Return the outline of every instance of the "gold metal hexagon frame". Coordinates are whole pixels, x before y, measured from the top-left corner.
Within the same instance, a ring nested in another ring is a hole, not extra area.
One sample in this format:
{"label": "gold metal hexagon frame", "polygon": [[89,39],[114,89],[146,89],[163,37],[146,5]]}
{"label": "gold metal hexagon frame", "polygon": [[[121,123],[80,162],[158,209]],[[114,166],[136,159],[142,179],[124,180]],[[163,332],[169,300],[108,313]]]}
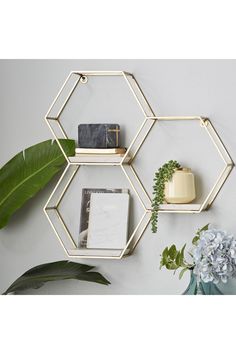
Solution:
{"label": "gold metal hexagon frame", "polygon": [[[155,121],[146,119],[155,116],[147,100],[133,75],[127,72],[121,71],[88,71],[84,72],[72,71],[67,78],[46,114],[45,119],[51,131],[67,161],[67,166],[43,209],[64,250],[69,257],[88,258],[104,258],[119,259],[131,253],[134,249],[139,241],[150,221],[150,216],[132,183],[129,177],[129,171],[132,167],[129,162],[136,155],[136,144],[139,145],[139,137],[141,132],[147,136],[148,133]],[[97,162],[90,160],[81,162],[77,157],[68,157],[65,153],[60,143],[59,139],[69,139],[60,121],[60,117],[78,84],[86,84],[89,76],[119,76],[123,77],[131,91],[144,116],[144,119],[137,133],[132,142],[132,148],[128,149],[129,153],[120,158],[120,161],[116,162],[110,161]],[[143,213],[141,218],[127,242],[126,247],[122,250],[88,250],[86,253],[84,249],[78,248],[59,210],[60,204],[72,181],[75,177],[78,170],[81,165],[93,165],[104,166],[108,165],[115,166],[120,166],[125,175],[130,183],[131,187],[137,196],[143,208]],[[67,93],[62,102],[59,102],[66,87],[67,85]],[[55,111],[56,104],[58,106]],[[142,139],[145,139],[142,134]]]}
{"label": "gold metal hexagon frame", "polygon": [[[136,80],[133,74],[123,71],[86,71],[80,72],[76,71],[72,71],[68,76],[65,81],[51,105],[45,117],[45,120],[65,157],[68,163],[75,163],[80,162],[67,156],[62,147],[60,143],[59,139],[68,139],[66,132],[60,120],[61,115],[63,111],[68,103],[76,88],[80,84],[82,85],[87,83],[90,76],[119,76],[123,78],[127,84],[143,114],[144,118],[152,117],[155,115],[153,111]],[[144,129],[143,125],[146,125],[145,119],[133,141],[136,141],[140,131]],[[124,163],[127,156],[126,155],[123,160]]]}
{"label": "gold metal hexagon frame", "polygon": [[64,250],[69,257],[88,258],[97,258],[120,259],[124,256],[129,254],[133,251],[150,221],[150,215],[143,207],[143,213],[138,223],[129,237],[125,248],[121,250],[107,249],[90,249],[78,248],[71,232],[69,228],[66,224],[63,216],[59,208],[64,196],[80,168],[80,164],[68,164],[47,202],[44,208],[44,211]]}
{"label": "gold metal hexagon frame", "polygon": [[[154,122],[161,121],[167,121],[194,120],[199,121],[200,125],[206,132],[213,143],[219,155],[223,161],[224,167],[217,178],[212,188],[204,200],[201,204],[164,204],[160,206],[159,213],[200,213],[201,211],[209,209],[229,175],[234,166],[234,163],[229,154],[218,134],[209,119],[199,116],[155,116],[145,119],[148,121],[150,120]],[[140,200],[147,211],[152,212],[151,205],[152,202],[150,197],[133,166],[131,166],[128,177],[131,183],[134,185]],[[139,130],[139,138],[140,142],[136,148],[135,153],[132,159],[131,164],[147,136],[146,131]],[[127,151],[127,155],[132,148],[132,145],[137,145],[134,140]],[[147,132],[149,133],[151,129]]]}
{"label": "gold metal hexagon frame", "polygon": [[[67,78],[48,111],[45,117],[45,119],[52,133],[64,155],[67,161],[67,166],[44,207],[44,211],[64,250],[69,257],[90,258],[104,258],[119,259],[126,255],[131,254],[134,249],[141,238],[150,221],[151,211],[151,200],[146,190],[132,164],[138,152],[155,123],[162,120],[198,120],[201,126],[207,133],[224,163],[224,167],[217,179],[214,185],[202,204],[189,204],[187,209],[185,205],[174,206],[170,204],[161,206],[160,212],[169,213],[198,213],[209,208],[213,202],[233,168],[234,164],[229,154],[220,138],[209,119],[198,116],[190,116],[160,117],[156,116],[136,80],[133,75],[124,71],[72,71]],[[89,76],[121,76],[124,78],[136,100],[143,114],[144,119],[139,129],[123,157],[118,162],[110,161],[97,162],[90,160],[83,162],[76,158],[71,157],[67,157],[60,143],[59,138],[67,139],[68,137],[60,121],[60,117],[78,84],[86,84]],[[97,165],[104,166],[109,165],[120,166],[142,206],[144,211],[142,216],[123,250],[100,250],[100,252],[88,251],[86,254],[77,247],[73,238],[59,211],[59,206],[72,181],[81,165]],[[67,86],[67,93],[63,100],[58,104]],[[55,111],[56,104],[58,106]]]}

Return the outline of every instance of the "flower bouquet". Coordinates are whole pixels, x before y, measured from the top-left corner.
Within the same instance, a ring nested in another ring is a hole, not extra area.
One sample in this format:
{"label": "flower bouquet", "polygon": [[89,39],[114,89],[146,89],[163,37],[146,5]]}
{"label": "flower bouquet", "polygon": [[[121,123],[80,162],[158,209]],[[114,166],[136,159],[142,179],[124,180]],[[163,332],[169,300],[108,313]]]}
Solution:
{"label": "flower bouquet", "polygon": [[186,261],[185,252],[186,243],[181,250],[177,250],[174,244],[170,248],[166,247],[163,252],[161,257],[160,268],[165,267],[169,270],[174,270],[181,269],[179,276],[180,280],[184,274],[188,269],[191,273],[191,277],[189,285],[183,295],[195,295],[199,294],[206,295],[218,295],[222,294],[217,286],[220,282],[225,283],[231,278],[236,277],[236,240],[235,236],[224,231],[212,228],[209,228],[209,223],[202,228],[198,230],[192,241],[193,246],[189,254],[191,261]]}

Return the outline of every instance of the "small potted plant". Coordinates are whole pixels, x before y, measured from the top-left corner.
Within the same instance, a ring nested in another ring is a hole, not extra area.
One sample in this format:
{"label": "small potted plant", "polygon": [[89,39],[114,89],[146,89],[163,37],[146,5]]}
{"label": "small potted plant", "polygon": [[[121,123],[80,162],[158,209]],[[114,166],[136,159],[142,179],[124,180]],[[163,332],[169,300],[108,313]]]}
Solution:
{"label": "small potted plant", "polygon": [[158,214],[160,207],[164,202],[177,204],[188,203],[192,202],[196,198],[194,176],[190,169],[182,167],[178,162],[174,160],[170,160],[159,168],[159,170],[155,173],[153,190],[152,211],[151,223],[152,227],[152,232],[156,234],[157,230]]}
{"label": "small potted plant", "polygon": [[231,278],[236,277],[236,240],[235,236],[219,229],[209,228],[209,224],[198,230],[192,241],[192,248],[189,254],[191,261],[186,261],[185,251],[186,243],[179,251],[174,244],[170,248],[166,247],[161,255],[160,268],[165,267],[169,270],[174,270],[174,274],[180,268],[179,278],[181,279],[183,275],[186,271],[189,271],[191,275],[189,284],[183,295],[195,295],[199,294],[204,295],[222,295],[221,291],[218,289],[217,284],[226,283]]}

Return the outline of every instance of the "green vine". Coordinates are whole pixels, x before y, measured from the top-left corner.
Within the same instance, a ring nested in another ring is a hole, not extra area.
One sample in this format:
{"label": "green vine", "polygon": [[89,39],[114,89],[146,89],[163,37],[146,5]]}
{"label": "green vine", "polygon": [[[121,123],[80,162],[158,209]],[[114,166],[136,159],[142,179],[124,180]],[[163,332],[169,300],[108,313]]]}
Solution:
{"label": "green vine", "polygon": [[181,168],[180,164],[176,161],[170,160],[170,161],[166,163],[161,167],[159,169],[155,174],[154,180],[153,193],[154,196],[152,202],[152,213],[151,220],[152,232],[155,233],[157,232],[158,214],[160,206],[160,204],[163,204],[165,197],[164,191],[165,187],[165,182],[166,182],[170,181],[176,169]]}

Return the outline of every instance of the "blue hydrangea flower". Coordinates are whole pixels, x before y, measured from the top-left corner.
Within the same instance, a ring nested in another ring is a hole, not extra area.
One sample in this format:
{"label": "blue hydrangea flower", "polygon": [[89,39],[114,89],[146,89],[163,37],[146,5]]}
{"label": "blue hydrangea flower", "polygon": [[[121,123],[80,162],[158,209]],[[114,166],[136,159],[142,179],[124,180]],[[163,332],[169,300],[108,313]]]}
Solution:
{"label": "blue hydrangea flower", "polygon": [[220,282],[226,283],[228,279],[236,276],[236,240],[235,235],[229,234],[225,231],[214,229],[209,229],[200,233],[200,237],[196,247],[195,245],[192,254],[194,262],[194,269],[193,271],[196,276],[198,281],[209,282],[213,282],[216,284]]}

